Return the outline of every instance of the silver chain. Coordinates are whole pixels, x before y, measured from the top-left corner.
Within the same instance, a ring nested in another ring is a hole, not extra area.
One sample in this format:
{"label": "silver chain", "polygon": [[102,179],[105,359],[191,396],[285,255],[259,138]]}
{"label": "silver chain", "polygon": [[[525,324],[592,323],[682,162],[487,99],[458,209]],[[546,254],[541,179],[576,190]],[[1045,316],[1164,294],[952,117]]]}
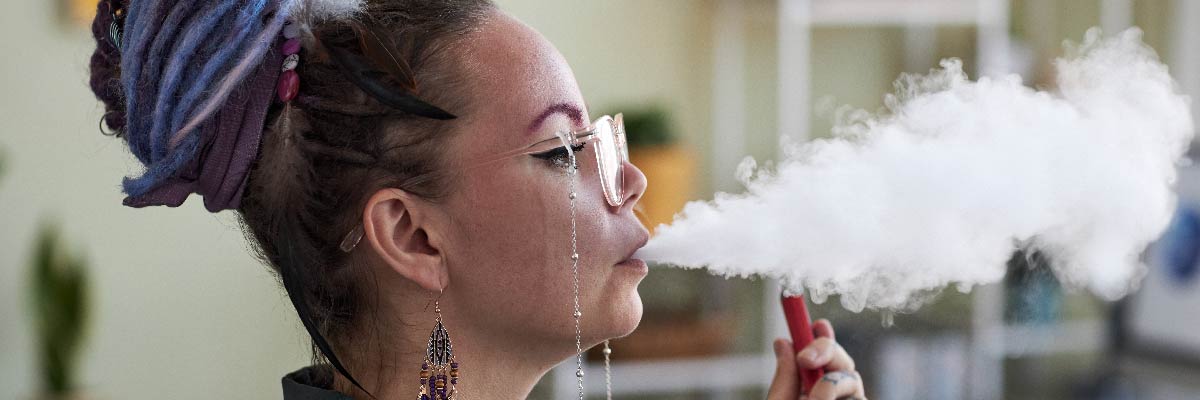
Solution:
{"label": "silver chain", "polygon": [[583,353],[581,339],[581,313],[579,297],[579,279],[578,268],[580,256],[577,251],[576,200],[576,177],[578,173],[578,166],[572,146],[568,141],[566,146],[569,158],[568,168],[571,227],[571,253],[573,280],[573,300],[574,310],[573,315],[575,326],[575,343],[577,351],[577,368],[576,372],[578,388],[578,400],[584,400],[585,395],[584,388]]}
{"label": "silver chain", "polygon": [[610,363],[610,356],[612,352],[609,342],[609,340],[605,340],[603,352],[604,358],[605,383],[606,387],[606,400],[612,400],[611,368]]}
{"label": "silver chain", "polygon": [[[571,253],[573,280],[573,297],[575,329],[575,341],[577,352],[576,362],[577,366],[576,371],[579,400],[585,400],[583,361],[583,354],[581,338],[581,328],[580,321],[582,316],[579,299],[579,276],[578,272],[579,262],[576,215],[576,184],[578,172],[578,165],[572,145],[568,144],[567,149],[569,160],[568,168],[571,227]],[[608,340],[604,340],[604,350],[603,348],[606,396],[606,400],[612,400],[611,372],[610,357],[612,351]]]}

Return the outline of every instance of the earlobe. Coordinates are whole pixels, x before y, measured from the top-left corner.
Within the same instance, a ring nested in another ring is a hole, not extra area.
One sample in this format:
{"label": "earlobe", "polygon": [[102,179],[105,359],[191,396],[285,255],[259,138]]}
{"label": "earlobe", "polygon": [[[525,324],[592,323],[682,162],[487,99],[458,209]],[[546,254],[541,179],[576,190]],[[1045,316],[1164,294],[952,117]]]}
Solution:
{"label": "earlobe", "polygon": [[428,291],[439,291],[445,288],[448,283],[448,275],[440,250],[430,242],[429,230],[433,227],[426,225],[424,203],[400,189],[390,188],[380,190],[371,196],[364,207],[363,217],[364,239],[378,259],[391,270],[412,281]]}

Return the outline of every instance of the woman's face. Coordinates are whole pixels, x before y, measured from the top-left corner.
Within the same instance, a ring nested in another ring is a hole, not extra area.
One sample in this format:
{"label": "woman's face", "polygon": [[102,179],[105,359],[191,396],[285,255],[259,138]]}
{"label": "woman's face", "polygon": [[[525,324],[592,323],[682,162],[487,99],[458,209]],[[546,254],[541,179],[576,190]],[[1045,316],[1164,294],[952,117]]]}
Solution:
{"label": "woman's face", "polygon": [[[463,171],[453,183],[444,204],[448,221],[442,250],[449,268],[448,297],[453,296],[455,310],[447,311],[478,330],[537,343],[574,343],[570,178],[565,162],[525,155]],[[559,52],[537,32],[503,12],[497,12],[470,38],[462,42],[475,109],[463,122],[463,131],[449,141],[446,158],[449,165],[471,165],[491,156],[555,137],[555,132],[586,127],[590,121],[583,98],[569,66]],[[575,203],[579,260],[579,286],[584,346],[631,333],[642,316],[642,305],[636,287],[648,270],[641,262],[624,263],[649,237],[631,210],[646,188],[645,176],[632,164],[624,163],[624,204],[615,208],[604,201],[594,153],[590,143],[577,153],[580,170],[576,176]]]}

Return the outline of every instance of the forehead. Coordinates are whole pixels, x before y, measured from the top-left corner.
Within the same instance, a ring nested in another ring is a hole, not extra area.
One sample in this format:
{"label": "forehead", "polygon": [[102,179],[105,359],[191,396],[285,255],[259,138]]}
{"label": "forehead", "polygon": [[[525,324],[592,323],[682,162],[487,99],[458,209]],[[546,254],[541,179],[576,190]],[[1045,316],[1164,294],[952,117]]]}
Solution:
{"label": "forehead", "polygon": [[[587,117],[582,98],[572,72],[562,55],[538,32],[505,13],[496,11],[472,36],[463,41],[464,60],[469,71],[471,91],[477,96],[475,109],[468,124],[468,131],[459,136],[476,144],[463,149],[469,152],[475,150],[495,152],[514,149],[552,136],[556,130],[575,128],[585,125]],[[538,129],[531,131],[531,126],[540,120]]]}

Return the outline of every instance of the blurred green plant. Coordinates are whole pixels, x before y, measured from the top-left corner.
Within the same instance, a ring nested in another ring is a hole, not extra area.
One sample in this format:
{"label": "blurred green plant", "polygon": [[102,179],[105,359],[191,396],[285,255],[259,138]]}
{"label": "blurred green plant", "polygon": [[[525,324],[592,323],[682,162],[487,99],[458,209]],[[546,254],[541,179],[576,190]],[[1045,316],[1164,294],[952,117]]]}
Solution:
{"label": "blurred green plant", "polygon": [[630,149],[634,149],[671,144],[676,140],[675,133],[671,127],[669,113],[666,109],[660,106],[641,107],[627,107],[623,114],[623,118],[627,134],[627,144]]}
{"label": "blurred green plant", "polygon": [[42,388],[48,399],[63,398],[76,388],[77,359],[80,352],[89,318],[88,297],[88,277],[85,259],[68,251],[62,239],[59,227],[52,223],[43,223],[36,242],[31,263],[31,302],[38,345],[37,350]]}
{"label": "blurred green plant", "polygon": [[3,178],[5,167],[5,156],[4,152],[2,148],[0,148],[0,181],[1,183]]}

